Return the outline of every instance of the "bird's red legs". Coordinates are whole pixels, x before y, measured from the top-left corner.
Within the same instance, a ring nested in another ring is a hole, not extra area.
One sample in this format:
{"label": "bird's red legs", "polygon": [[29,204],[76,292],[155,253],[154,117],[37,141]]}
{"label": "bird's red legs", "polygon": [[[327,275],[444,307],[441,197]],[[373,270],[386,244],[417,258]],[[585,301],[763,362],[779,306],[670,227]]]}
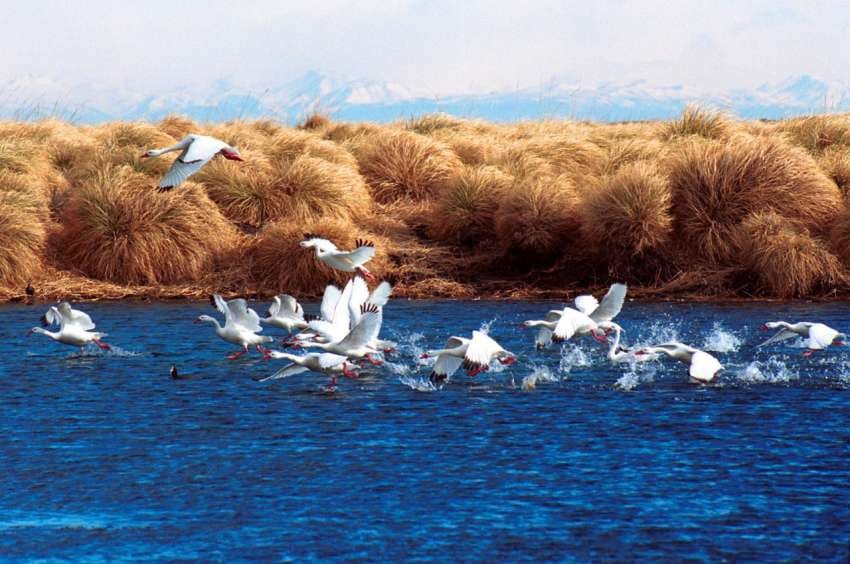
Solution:
{"label": "bird's red legs", "polygon": [[375,366],[379,366],[383,365],[384,362],[382,360],[376,359],[370,354],[366,354],[364,358],[370,363]]}
{"label": "bird's red legs", "polygon": [[112,348],[109,344],[101,342],[101,341],[97,339],[93,339],[93,341],[100,349],[105,350],[109,350]]}
{"label": "bird's red legs", "polygon": [[332,377],[331,375],[331,381],[325,386],[324,391],[327,392],[333,392],[336,390],[337,378],[334,374]]}
{"label": "bird's red legs", "polygon": [[591,332],[590,332],[594,339],[601,343],[607,343],[607,334],[603,335],[601,335],[597,334],[595,330],[591,330]]}
{"label": "bird's red legs", "polygon": [[359,377],[358,373],[355,371],[348,368],[346,364],[343,364],[343,375],[348,378],[353,379],[355,379]]}
{"label": "bird's red legs", "polygon": [[801,354],[805,357],[810,357],[815,351],[812,349],[808,349]]}
{"label": "bird's red legs", "polygon": [[259,344],[256,345],[256,350],[262,354],[264,360],[268,360],[272,358],[270,349],[263,347]]}
{"label": "bird's red legs", "polygon": [[237,359],[247,352],[247,347],[244,347],[246,348],[231,354],[226,357],[230,360],[235,360]]}
{"label": "bird's red legs", "polygon": [[376,277],[372,273],[363,267],[356,267],[355,270],[356,275],[360,275],[366,280],[370,282],[376,282]]}

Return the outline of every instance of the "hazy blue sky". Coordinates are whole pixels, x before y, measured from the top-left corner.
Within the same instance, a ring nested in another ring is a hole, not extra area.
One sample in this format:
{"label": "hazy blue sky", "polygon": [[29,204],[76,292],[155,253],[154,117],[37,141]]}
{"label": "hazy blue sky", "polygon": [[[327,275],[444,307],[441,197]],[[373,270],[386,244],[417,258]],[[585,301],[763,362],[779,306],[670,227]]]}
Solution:
{"label": "hazy blue sky", "polygon": [[844,1],[600,1],[501,2],[492,0],[453,1],[377,1],[287,2],[267,0],[18,1],[0,0],[0,80],[32,75],[73,84],[91,83],[153,91],[183,86],[200,86],[221,78],[258,88],[278,84],[312,68],[338,75],[401,82],[426,91],[450,93],[512,88],[537,84],[557,75],[586,83],[643,79],[660,84],[683,84],[696,87],[746,87],[806,72],[829,80],[846,79],[850,64],[850,2]]}

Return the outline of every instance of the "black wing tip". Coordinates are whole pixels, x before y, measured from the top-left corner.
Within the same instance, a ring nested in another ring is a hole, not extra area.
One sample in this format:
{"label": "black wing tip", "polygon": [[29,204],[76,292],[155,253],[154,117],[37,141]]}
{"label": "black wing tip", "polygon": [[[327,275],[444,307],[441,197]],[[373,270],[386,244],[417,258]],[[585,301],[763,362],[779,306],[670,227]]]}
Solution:
{"label": "black wing tip", "polygon": [[305,314],[304,316],[304,320],[309,323],[309,322],[319,320],[320,316],[312,314]]}
{"label": "black wing tip", "polygon": [[361,304],[360,309],[362,314],[371,313],[378,313],[379,309],[376,305],[369,303],[363,303],[365,304]]}
{"label": "black wing tip", "polygon": [[359,238],[355,240],[355,248],[368,247],[374,248],[374,242],[370,241],[371,240],[361,239]]}
{"label": "black wing tip", "polygon": [[305,241],[313,239],[319,239],[323,238],[322,236],[312,233],[303,233],[303,241]]}
{"label": "black wing tip", "polygon": [[48,327],[50,324],[47,318],[46,314],[45,314],[41,316],[40,321],[40,322],[43,327]]}
{"label": "black wing tip", "polygon": [[216,306],[215,294],[210,294],[209,299],[209,303],[214,306]]}
{"label": "black wing tip", "polygon": [[175,187],[176,186],[173,185],[169,186],[160,186],[157,188],[157,192],[160,193],[165,193],[169,192],[175,188]]}
{"label": "black wing tip", "polygon": [[440,374],[434,371],[432,371],[429,376],[430,381],[435,384],[441,384],[445,382],[447,378],[447,374]]}

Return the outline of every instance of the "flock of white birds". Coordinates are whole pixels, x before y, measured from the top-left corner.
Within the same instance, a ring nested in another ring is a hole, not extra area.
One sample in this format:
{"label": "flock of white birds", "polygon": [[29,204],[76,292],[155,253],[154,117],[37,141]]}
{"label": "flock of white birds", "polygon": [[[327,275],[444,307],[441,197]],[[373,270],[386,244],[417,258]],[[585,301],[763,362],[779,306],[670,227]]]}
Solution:
{"label": "flock of white birds", "polygon": [[[284,378],[310,371],[331,377],[328,389],[335,389],[338,376],[357,378],[359,368],[365,364],[382,365],[384,356],[395,351],[395,343],[380,338],[383,309],[390,300],[392,284],[384,280],[370,290],[367,282],[377,282],[365,265],[375,254],[374,244],[359,240],[352,251],[339,250],[330,240],[306,233],[300,246],[314,249],[318,259],[331,268],[354,275],[342,289],[330,284],[325,289],[318,318],[307,317],[296,299],[286,293],[275,297],[263,319],[242,298],[227,300],[216,294],[212,296],[213,305],[224,317],[224,325],[209,315],[200,315],[194,322],[212,324],[220,339],[241,348],[227,357],[234,361],[253,347],[267,359],[283,359],[289,363],[262,381]],[[600,302],[591,295],[577,296],[573,306],[549,311],[543,319],[524,321],[523,328],[536,328],[535,346],[539,349],[569,340],[589,336],[609,346],[607,357],[612,363],[649,361],[665,355],[689,366],[689,381],[706,385],[724,368],[711,354],[680,342],[667,342],[653,346],[630,349],[621,346],[622,327],[614,322],[624,305],[627,289],[624,284],[614,284]],[[491,362],[511,365],[518,359],[483,331],[473,331],[470,338],[451,336],[442,349],[426,351],[421,358],[435,358],[430,378],[433,384],[443,386],[461,366],[471,378],[490,369]],[[169,190],[177,186],[217,155],[233,160],[242,160],[236,149],[217,139],[199,135],[190,135],[173,146],[145,152],[143,157],[156,157],[168,152],[182,151],[158,186],[162,190]],[[28,332],[43,334],[60,343],[77,347],[93,344],[107,350],[111,347],[101,340],[106,334],[94,331],[95,325],[89,315],[64,302],[50,308],[42,317],[42,327],[35,327]],[[833,345],[843,345],[847,336],[821,323],[776,321],[763,324],[763,330],[778,329],[777,333],[758,346],[763,346],[799,336],[806,340],[805,356]],[[285,330],[289,335],[282,343],[292,349],[317,349],[300,355],[265,348],[274,338],[261,334],[263,324]],[[176,367],[172,366],[171,376],[178,378]],[[57,325],[58,332],[45,329]]]}

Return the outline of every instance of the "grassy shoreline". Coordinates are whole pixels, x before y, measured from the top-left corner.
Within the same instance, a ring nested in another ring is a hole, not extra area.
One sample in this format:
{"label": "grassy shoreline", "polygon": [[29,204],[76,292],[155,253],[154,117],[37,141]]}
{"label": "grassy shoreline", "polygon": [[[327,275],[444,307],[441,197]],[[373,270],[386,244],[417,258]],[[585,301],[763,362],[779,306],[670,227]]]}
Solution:
{"label": "grassy shoreline", "polygon": [[[850,296],[850,114],[817,116],[774,122],[744,121],[691,107],[676,121],[609,124],[550,120],[501,125],[434,114],[390,125],[339,123],[315,115],[295,129],[270,121],[197,124],[175,115],[157,123],[111,123],[88,127],[58,122],[0,122],[0,301],[23,300],[23,289],[30,280],[42,299],[202,299],[213,291],[261,298],[284,292],[307,298],[316,296],[325,283],[342,280],[297,244],[303,232],[320,233],[346,247],[359,237],[375,240],[379,253],[369,267],[378,275],[398,279],[397,296],[415,298],[562,298],[615,281],[629,282],[632,296],[650,300],[842,299]],[[218,159],[174,192],[160,195],[153,189],[172,159],[140,159],[142,151],[171,144],[190,131],[215,135],[239,148],[246,160],[240,164]]]}

